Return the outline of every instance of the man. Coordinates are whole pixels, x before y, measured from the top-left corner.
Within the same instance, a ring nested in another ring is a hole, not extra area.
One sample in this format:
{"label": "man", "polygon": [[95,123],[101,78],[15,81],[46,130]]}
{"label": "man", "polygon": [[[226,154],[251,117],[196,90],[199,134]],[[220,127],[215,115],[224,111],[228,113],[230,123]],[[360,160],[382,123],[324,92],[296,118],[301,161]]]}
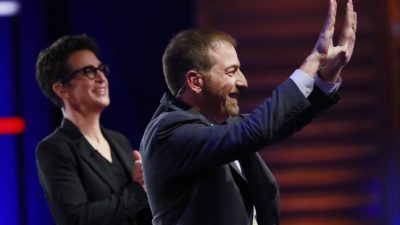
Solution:
{"label": "man", "polygon": [[275,89],[272,96],[247,116],[239,116],[238,97],[241,90],[247,87],[247,81],[240,69],[240,64],[235,49],[236,43],[232,37],[222,32],[202,30],[189,30],[180,33],[170,41],[164,53],[163,60],[165,79],[172,95],[165,94],[160,105],[144,133],[140,148],[142,155],[144,175],[153,216],[153,224],[160,225],[180,224],[195,225],[251,225],[255,207],[257,224],[279,224],[279,193],[276,181],[256,151],[267,145],[275,142],[292,134],[310,122],[312,118],[339,100],[337,90],[341,80],[339,76],[343,68],[349,61],[354,48],[356,24],[356,14],[351,0],[347,2],[345,20],[338,46],[332,44],[337,4],[335,0],[331,0],[327,19],[314,49],[299,69]]}

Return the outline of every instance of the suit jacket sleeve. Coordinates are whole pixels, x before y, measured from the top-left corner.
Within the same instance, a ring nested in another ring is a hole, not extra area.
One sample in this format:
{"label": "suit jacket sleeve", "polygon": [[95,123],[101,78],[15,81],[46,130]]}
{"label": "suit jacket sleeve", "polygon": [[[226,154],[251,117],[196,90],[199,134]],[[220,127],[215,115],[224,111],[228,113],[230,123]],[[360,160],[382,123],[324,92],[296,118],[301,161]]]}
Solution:
{"label": "suit jacket sleeve", "polygon": [[85,182],[80,175],[80,166],[77,161],[77,157],[71,149],[74,146],[64,137],[53,137],[40,143],[37,148],[36,155],[39,177],[47,199],[50,205],[52,211],[56,218],[57,224],[66,225],[94,225],[117,224],[147,206],[147,199],[146,194],[143,189],[139,184],[133,182],[118,192],[109,194],[106,198],[93,201],[89,201],[87,194],[90,190],[85,189],[83,182]]}
{"label": "suit jacket sleeve", "polygon": [[147,157],[159,157],[160,165],[155,166],[159,169],[153,172],[162,174],[166,170],[175,170],[168,174],[172,176],[186,176],[196,172],[204,171],[240,158],[258,150],[266,145],[271,144],[294,133],[311,121],[313,117],[335,103],[336,100],[324,95],[316,88],[307,100],[294,83],[289,79],[275,89],[271,98],[266,100],[245,118],[240,121],[223,125],[208,125],[198,118],[183,111],[175,111],[162,114],[151,122],[144,136],[142,144],[145,148]]}

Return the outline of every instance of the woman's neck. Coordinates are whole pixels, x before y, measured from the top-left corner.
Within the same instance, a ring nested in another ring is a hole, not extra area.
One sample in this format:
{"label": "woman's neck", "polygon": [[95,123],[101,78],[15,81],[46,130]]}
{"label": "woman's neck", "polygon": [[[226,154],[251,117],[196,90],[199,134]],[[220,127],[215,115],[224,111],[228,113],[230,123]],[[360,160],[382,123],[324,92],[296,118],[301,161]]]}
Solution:
{"label": "woman's neck", "polygon": [[100,113],[86,113],[84,114],[79,112],[68,110],[64,110],[63,108],[62,112],[64,117],[72,122],[77,126],[84,136],[95,140],[99,140],[102,136],[101,130],[100,127]]}

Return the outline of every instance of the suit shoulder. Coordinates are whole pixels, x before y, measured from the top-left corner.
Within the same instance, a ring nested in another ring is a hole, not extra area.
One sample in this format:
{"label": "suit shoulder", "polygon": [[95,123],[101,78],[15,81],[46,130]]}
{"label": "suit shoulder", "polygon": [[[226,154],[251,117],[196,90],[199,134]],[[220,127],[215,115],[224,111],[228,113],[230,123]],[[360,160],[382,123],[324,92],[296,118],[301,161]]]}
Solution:
{"label": "suit shoulder", "polygon": [[61,144],[67,142],[68,142],[68,136],[62,132],[60,128],[57,128],[57,129],[45,137],[38,143],[37,147],[54,143],[55,145],[56,143]]}
{"label": "suit shoulder", "polygon": [[69,150],[71,145],[73,145],[73,142],[68,135],[64,133],[61,129],[57,128],[56,130],[47,136],[37,144],[36,149],[36,156],[38,159],[46,156],[53,155],[62,155],[67,156],[71,154]]}
{"label": "suit shoulder", "polygon": [[168,112],[165,112],[161,114],[157,117],[152,120],[149,125],[156,126],[160,129],[168,129],[172,128],[186,124],[191,123],[191,124],[196,123],[201,123],[205,124],[207,123],[200,115],[189,113],[185,111],[172,111]]}
{"label": "suit shoulder", "polygon": [[[195,124],[207,126],[207,123],[198,115],[184,111],[171,111],[167,112],[164,112],[159,115],[151,120],[146,129],[143,135],[141,145],[145,143],[147,144],[154,141],[159,140],[164,140],[169,136],[176,133],[175,131],[179,128],[188,124]],[[192,128],[187,128],[190,129]]]}

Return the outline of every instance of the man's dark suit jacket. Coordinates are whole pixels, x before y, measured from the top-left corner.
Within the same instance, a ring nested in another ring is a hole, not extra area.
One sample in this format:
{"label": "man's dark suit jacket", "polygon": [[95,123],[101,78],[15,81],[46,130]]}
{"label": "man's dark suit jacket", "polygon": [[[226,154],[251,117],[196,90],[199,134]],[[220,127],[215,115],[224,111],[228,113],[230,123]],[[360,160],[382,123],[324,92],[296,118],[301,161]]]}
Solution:
{"label": "man's dark suit jacket", "polygon": [[[212,124],[199,112],[170,96],[164,96],[158,109],[145,131],[140,148],[149,200],[153,215],[153,225],[246,225],[251,224],[253,205],[256,209],[256,217],[259,225],[279,224],[279,192],[275,179],[265,164],[255,152],[266,145],[271,144],[290,135],[311,121],[313,117],[337,101],[325,96],[316,86],[309,97],[305,98],[293,81],[289,79],[275,89],[271,98],[267,100],[246,117],[235,122],[229,122],[222,125]],[[243,176],[236,172],[230,163],[235,160],[240,160]]]}
{"label": "man's dark suit jacket", "polygon": [[[126,225],[131,224],[138,225],[151,224],[151,215],[145,190],[137,183],[133,182],[121,190],[118,190],[118,181],[112,171],[103,164],[101,157],[86,140],[76,126],[65,118],[60,127],[38,144],[36,152],[37,166],[41,185],[57,224],[62,225]],[[132,148],[126,137],[119,133],[102,128],[102,132],[109,143],[111,148],[119,158],[126,173],[131,174],[131,169],[133,165]]]}

